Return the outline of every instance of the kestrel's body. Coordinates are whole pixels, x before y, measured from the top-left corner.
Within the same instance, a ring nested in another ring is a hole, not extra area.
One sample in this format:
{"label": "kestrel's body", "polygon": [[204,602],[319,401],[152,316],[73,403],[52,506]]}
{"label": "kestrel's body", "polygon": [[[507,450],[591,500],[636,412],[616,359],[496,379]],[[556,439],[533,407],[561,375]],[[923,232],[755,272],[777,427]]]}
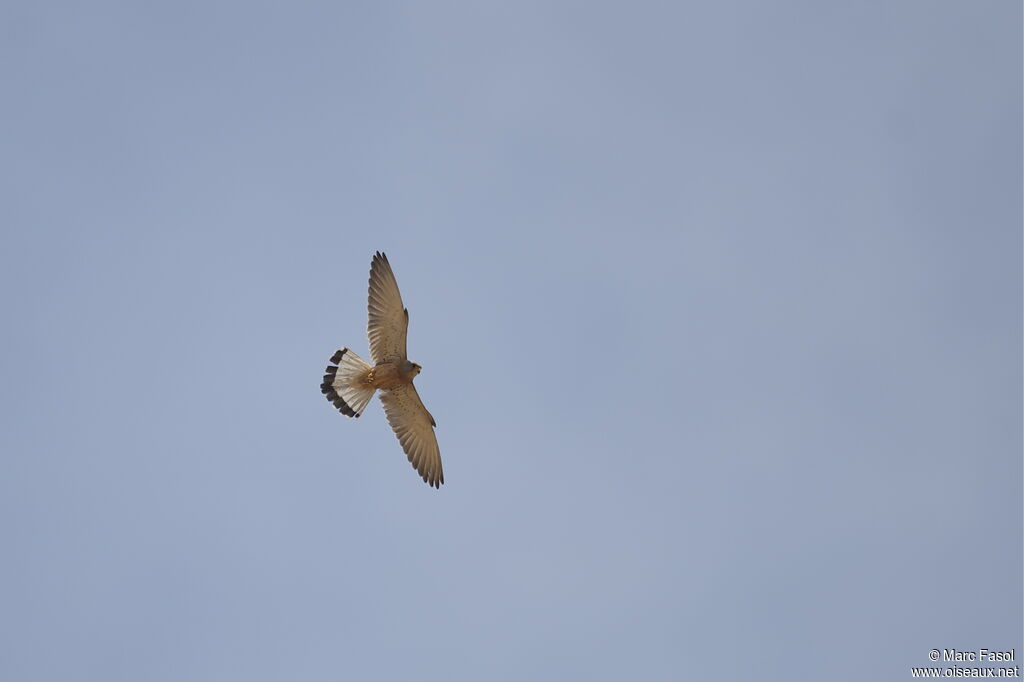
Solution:
{"label": "kestrel's body", "polygon": [[386,362],[372,368],[366,372],[361,381],[365,386],[380,390],[385,389],[393,389],[403,384],[411,384],[417,371],[403,371],[398,363]]}
{"label": "kestrel's body", "polygon": [[427,484],[437,488],[444,482],[439,449],[433,429],[436,423],[421,401],[413,384],[414,378],[422,368],[406,358],[406,341],[409,312],[404,308],[394,275],[386,256],[378,251],[372,260],[369,284],[369,310],[368,333],[371,357],[375,364],[371,366],[345,347],[332,356],[321,386],[322,393],[346,416],[358,418],[376,391],[380,390],[380,398],[388,420],[413,466]]}

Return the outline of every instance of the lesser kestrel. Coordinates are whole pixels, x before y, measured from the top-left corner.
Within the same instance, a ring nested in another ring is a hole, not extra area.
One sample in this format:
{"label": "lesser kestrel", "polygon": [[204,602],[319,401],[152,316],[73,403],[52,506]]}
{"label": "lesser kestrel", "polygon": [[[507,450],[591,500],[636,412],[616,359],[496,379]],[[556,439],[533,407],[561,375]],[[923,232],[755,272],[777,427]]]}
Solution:
{"label": "lesser kestrel", "polygon": [[331,358],[321,385],[322,393],[346,416],[359,417],[376,391],[380,390],[380,398],[388,420],[412,465],[428,485],[438,488],[444,481],[439,449],[434,430],[436,423],[421,401],[412,380],[422,370],[421,366],[407,360],[406,343],[409,315],[403,304],[393,271],[385,255],[377,251],[372,260],[369,279],[368,324],[367,328],[372,366],[347,348],[337,350]]}

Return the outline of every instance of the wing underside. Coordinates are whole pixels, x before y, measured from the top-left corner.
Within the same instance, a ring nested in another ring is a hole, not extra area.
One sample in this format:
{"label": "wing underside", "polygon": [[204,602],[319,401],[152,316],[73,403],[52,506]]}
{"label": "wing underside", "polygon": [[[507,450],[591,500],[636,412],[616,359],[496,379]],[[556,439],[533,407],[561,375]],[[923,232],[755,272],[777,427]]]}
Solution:
{"label": "wing underside", "polygon": [[408,314],[403,304],[395,276],[384,253],[377,252],[372,261],[369,281],[368,312],[368,335],[371,357],[374,364],[389,361],[406,359],[406,339],[408,324]]}
{"label": "wing underside", "polygon": [[440,453],[434,430],[435,422],[423,404],[414,386],[410,383],[391,389],[383,390],[379,393],[387,418],[412,465],[427,484],[438,488],[444,481]]}

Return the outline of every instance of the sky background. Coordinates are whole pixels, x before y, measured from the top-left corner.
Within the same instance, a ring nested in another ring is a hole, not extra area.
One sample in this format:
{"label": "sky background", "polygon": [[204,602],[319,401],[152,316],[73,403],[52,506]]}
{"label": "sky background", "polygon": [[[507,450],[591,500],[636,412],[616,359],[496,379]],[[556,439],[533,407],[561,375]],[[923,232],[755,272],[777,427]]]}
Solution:
{"label": "sky background", "polygon": [[[3,348],[0,364],[0,678],[13,681],[430,680],[906,680],[934,648],[1022,650],[1022,3],[1009,1],[599,3],[595,2],[6,3],[0,11],[0,76],[2,80],[0,288]],[[326,360],[343,345],[366,357],[366,281],[373,251],[387,252],[411,315],[409,356],[424,367],[416,386],[437,421],[447,485],[428,489],[409,466],[376,400],[359,421],[344,419],[318,391]]]}

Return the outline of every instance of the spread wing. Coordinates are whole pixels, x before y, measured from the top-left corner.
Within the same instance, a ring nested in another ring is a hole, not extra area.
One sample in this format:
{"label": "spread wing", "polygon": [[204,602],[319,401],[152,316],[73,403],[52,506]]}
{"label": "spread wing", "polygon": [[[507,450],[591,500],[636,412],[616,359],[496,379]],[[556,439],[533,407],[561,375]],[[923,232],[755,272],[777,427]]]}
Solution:
{"label": "spread wing", "polygon": [[403,305],[395,276],[385,255],[377,251],[372,261],[369,282],[368,319],[368,335],[371,358],[375,364],[387,361],[406,360],[406,338],[408,323],[408,313]]}
{"label": "spread wing", "polygon": [[389,422],[397,436],[410,462],[427,484],[437,488],[444,482],[439,448],[433,428],[436,423],[421,401],[413,383],[399,385],[395,388],[381,390],[379,395]]}

